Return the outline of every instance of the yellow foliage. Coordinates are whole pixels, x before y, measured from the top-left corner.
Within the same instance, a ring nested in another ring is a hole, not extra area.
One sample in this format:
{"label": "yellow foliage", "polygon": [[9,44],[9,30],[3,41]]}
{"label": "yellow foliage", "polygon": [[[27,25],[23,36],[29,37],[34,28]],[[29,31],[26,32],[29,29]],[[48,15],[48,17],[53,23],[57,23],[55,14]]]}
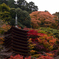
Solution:
{"label": "yellow foliage", "polygon": [[30,49],[33,49],[36,44],[31,44],[29,45]]}
{"label": "yellow foliage", "polygon": [[4,41],[3,37],[0,37],[0,40]]}
{"label": "yellow foliage", "polygon": [[28,41],[29,41],[29,43],[33,42],[31,40],[31,37]]}
{"label": "yellow foliage", "polygon": [[35,53],[35,50],[30,50],[31,53]]}
{"label": "yellow foliage", "polygon": [[32,55],[34,57],[38,57],[42,55],[40,54],[36,54]]}
{"label": "yellow foliage", "polygon": [[0,37],[0,45],[4,43],[3,41],[4,41],[3,37]]}
{"label": "yellow foliage", "polygon": [[52,50],[53,48],[53,46],[48,47],[49,50]]}

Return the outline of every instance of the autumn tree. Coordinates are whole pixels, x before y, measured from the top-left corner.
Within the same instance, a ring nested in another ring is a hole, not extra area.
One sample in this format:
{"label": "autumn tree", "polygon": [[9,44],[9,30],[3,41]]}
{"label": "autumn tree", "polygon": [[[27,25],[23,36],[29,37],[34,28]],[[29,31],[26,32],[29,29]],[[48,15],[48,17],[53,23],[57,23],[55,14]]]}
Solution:
{"label": "autumn tree", "polygon": [[2,19],[4,21],[10,21],[10,10],[9,6],[8,6],[4,3],[0,5],[0,19]]}
{"label": "autumn tree", "polygon": [[31,21],[33,28],[37,28],[41,26],[46,27],[53,27],[54,25],[54,28],[57,26],[55,22],[55,20],[53,20],[54,16],[52,15],[47,11],[48,12],[42,11],[34,11],[36,12],[32,12],[30,15],[31,17]]}
{"label": "autumn tree", "polygon": [[59,12],[57,12],[52,15],[54,15],[58,18],[57,23],[58,21],[57,25],[58,23],[58,30],[59,28]]}

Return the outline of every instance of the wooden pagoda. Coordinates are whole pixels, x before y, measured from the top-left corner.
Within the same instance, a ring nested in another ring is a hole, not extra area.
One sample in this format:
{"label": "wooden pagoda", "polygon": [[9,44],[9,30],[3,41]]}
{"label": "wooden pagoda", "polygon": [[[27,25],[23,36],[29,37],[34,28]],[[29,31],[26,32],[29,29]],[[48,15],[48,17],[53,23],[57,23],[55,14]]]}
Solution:
{"label": "wooden pagoda", "polygon": [[19,54],[23,56],[29,56],[30,55],[29,52],[29,47],[27,46],[29,46],[28,42],[28,38],[27,33],[29,31],[21,29],[15,27],[11,27],[11,29],[6,32],[5,31],[5,36],[4,40],[5,38],[4,44],[5,48],[9,49],[7,50],[16,54]]}

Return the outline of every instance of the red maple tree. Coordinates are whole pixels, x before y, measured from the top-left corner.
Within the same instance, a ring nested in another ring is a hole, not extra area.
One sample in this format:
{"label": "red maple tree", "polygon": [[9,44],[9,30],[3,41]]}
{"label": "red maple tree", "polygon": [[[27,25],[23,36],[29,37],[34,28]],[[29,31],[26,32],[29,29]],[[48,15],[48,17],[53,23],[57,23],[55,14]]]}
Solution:
{"label": "red maple tree", "polygon": [[33,28],[37,28],[41,26],[48,27],[50,27],[54,25],[55,26],[56,25],[57,26],[55,21],[54,18],[57,19],[58,18],[55,18],[56,17],[52,15],[47,11],[48,12],[42,11],[37,11],[33,12],[29,15],[31,16],[31,20],[32,24],[31,24]]}

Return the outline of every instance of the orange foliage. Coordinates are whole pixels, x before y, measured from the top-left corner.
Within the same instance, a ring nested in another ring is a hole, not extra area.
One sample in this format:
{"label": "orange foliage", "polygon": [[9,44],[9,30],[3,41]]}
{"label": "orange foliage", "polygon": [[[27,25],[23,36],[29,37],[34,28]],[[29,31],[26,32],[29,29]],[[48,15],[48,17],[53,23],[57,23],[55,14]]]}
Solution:
{"label": "orange foliage", "polygon": [[4,41],[3,37],[0,37],[0,45],[4,43],[3,41]]}
{"label": "orange foliage", "polygon": [[52,53],[46,53],[47,56],[53,57],[55,55]]}
{"label": "orange foliage", "polygon": [[9,30],[11,27],[10,25],[3,24],[1,28],[5,31]]}
{"label": "orange foliage", "polygon": [[28,36],[30,36],[32,42],[36,42],[41,44],[46,48],[48,49],[45,49],[51,51],[52,50],[55,43],[56,43],[57,39],[52,36],[48,36],[48,35],[43,33],[39,33],[35,30],[31,30],[27,33],[29,33]]}
{"label": "orange foliage", "polygon": [[[47,26],[45,27],[49,26],[49,27],[53,24],[55,24],[55,20],[53,20],[54,18],[54,16],[49,13],[50,12],[38,11],[34,11],[36,12],[32,12],[31,15],[30,13],[31,19],[32,24],[31,24],[33,27],[34,28],[41,26]],[[56,19],[57,18],[55,18],[55,19]],[[43,23],[43,24],[42,25],[42,23]]]}
{"label": "orange foliage", "polygon": [[40,57],[36,59],[54,59],[54,58],[47,56],[43,56],[43,55]]}

